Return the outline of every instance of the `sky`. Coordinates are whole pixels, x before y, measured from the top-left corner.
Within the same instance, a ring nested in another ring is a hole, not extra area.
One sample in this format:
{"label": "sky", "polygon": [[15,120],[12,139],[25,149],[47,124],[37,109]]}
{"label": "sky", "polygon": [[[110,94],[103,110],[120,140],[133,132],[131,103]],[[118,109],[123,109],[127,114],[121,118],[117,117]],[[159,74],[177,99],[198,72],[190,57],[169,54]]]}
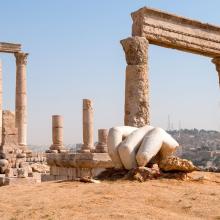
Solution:
{"label": "sky", "polygon": [[[15,1],[11,0],[4,1],[0,0],[0,42],[21,43],[24,52],[29,52],[27,71],[28,101],[28,144],[51,144],[51,116],[55,114],[64,115],[64,143],[69,144],[82,142],[82,99],[86,98],[94,100],[95,140],[97,136],[97,129],[123,125],[125,69],[126,65],[123,49],[118,41],[131,36],[131,29],[132,21],[129,14],[145,6],[162,10],[213,24],[220,25],[220,0],[207,1],[203,0],[117,0],[106,1],[100,0],[40,0],[36,1],[24,0]],[[151,45],[149,49],[150,104],[151,108],[151,125],[167,129],[169,116],[174,128],[192,128],[216,130],[220,130],[220,97],[217,74],[214,66],[209,58],[174,50]],[[13,55],[0,53],[0,58],[3,64],[3,108],[14,111],[15,93],[15,59]]]}

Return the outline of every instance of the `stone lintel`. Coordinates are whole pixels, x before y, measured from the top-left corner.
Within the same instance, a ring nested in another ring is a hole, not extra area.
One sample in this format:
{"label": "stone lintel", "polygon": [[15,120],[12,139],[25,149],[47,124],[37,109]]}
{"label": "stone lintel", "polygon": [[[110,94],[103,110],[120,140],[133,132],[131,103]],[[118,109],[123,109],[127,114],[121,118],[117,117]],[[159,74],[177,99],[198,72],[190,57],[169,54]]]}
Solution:
{"label": "stone lintel", "polygon": [[9,53],[13,53],[20,52],[21,50],[21,44],[17,44],[11,43],[0,42],[0,52]]}
{"label": "stone lintel", "polygon": [[133,20],[132,33],[133,36],[141,36],[146,38],[149,42],[149,43],[161,46],[180,50],[210,57],[216,57],[220,56],[220,27],[216,26],[179,16],[158,10],[153,9],[145,7],[131,14]]}

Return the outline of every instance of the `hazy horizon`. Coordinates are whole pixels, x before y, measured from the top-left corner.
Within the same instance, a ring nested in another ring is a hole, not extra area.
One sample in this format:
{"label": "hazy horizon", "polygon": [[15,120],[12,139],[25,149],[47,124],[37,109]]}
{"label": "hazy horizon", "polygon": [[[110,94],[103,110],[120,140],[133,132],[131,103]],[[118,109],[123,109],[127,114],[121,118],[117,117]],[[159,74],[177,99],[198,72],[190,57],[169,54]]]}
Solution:
{"label": "hazy horizon", "polygon": [[[129,1],[123,0],[119,1],[115,0],[104,2],[100,0],[95,0],[91,2],[83,0],[79,1],[66,0],[62,1],[54,0],[31,2],[23,0],[16,2],[11,0],[1,3],[1,32],[0,42],[22,43],[24,51],[29,53],[27,69],[28,103],[28,144],[51,144],[51,115],[60,113],[64,118],[64,143],[68,144],[82,142],[82,98],[88,98],[94,100],[95,118],[95,140],[97,139],[97,128],[108,128],[118,125],[123,125],[125,68],[126,64],[123,50],[119,41],[130,36],[132,23],[130,13],[144,6],[155,8],[220,26],[219,1],[213,0],[211,5],[206,2],[185,0],[182,4],[178,0],[139,1],[133,0]],[[181,120],[181,128],[193,128],[220,131],[220,97],[217,74],[215,67],[210,58],[151,45],[149,51],[150,102],[151,110],[151,125],[167,128],[169,115],[174,128],[178,128]],[[3,67],[3,108],[14,111],[15,83],[15,60],[13,55],[0,53]]]}

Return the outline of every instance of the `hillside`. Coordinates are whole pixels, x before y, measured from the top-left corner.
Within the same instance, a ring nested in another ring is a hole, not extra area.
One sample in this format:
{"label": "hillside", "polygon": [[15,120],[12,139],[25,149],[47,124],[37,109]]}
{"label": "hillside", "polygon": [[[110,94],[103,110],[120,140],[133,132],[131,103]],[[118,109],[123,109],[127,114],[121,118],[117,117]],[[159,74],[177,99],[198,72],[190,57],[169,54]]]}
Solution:
{"label": "hillside", "polygon": [[204,168],[210,170],[220,171],[220,132],[216,131],[201,130],[195,129],[190,130],[188,129],[180,129],[182,130],[177,130],[169,131],[170,134],[177,140],[180,145],[180,147],[177,153],[180,157],[188,159],[193,161],[194,164],[202,168]]}

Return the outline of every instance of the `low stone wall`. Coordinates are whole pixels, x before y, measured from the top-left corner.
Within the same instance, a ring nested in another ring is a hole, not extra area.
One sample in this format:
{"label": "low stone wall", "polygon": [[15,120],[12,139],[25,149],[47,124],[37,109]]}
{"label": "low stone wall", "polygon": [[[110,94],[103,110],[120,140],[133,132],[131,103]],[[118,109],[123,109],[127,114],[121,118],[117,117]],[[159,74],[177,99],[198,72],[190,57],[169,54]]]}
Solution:
{"label": "low stone wall", "polygon": [[38,153],[40,152],[31,152],[31,153],[26,155],[26,162],[33,163],[38,163],[36,162],[41,163],[46,163],[46,153],[42,152]]}
{"label": "low stone wall", "polygon": [[47,163],[50,167],[50,176],[46,176],[42,178],[43,181],[50,180],[74,180],[83,177],[87,176],[88,177],[94,177],[107,168],[112,168],[113,164],[108,154],[109,153],[73,153],[67,152],[65,153],[51,153],[47,154]]}

